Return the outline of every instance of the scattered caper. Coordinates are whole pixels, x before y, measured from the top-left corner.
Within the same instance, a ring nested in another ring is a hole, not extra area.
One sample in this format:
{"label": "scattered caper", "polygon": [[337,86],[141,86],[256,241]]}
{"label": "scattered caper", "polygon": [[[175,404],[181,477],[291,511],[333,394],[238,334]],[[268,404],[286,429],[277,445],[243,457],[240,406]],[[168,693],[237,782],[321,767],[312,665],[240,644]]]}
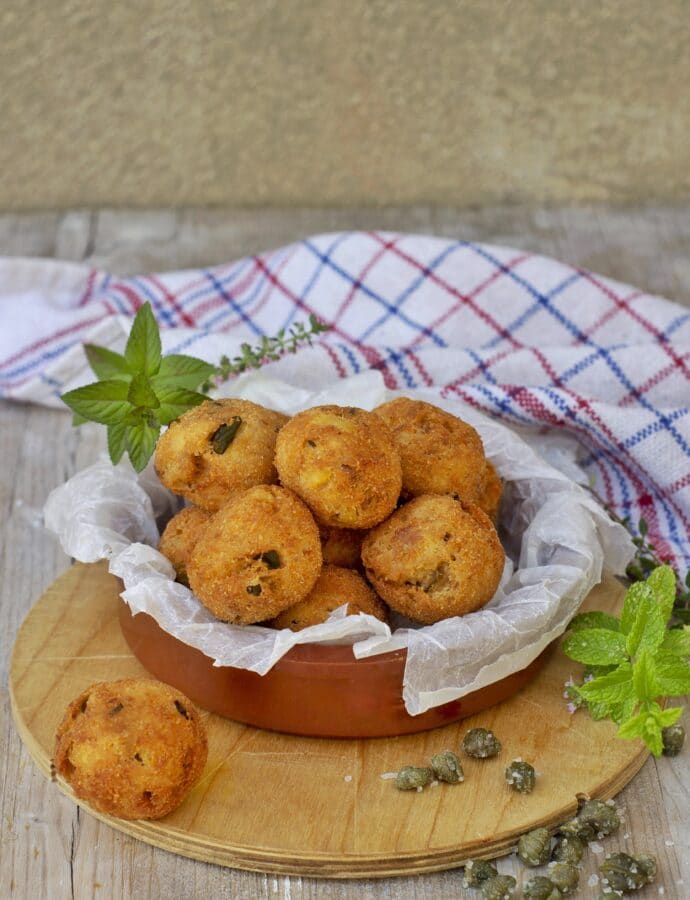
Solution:
{"label": "scattered caper", "polygon": [[573,865],[563,862],[556,862],[549,867],[548,876],[558,889],[563,896],[573,893],[578,886],[579,878],[579,870]]}
{"label": "scattered caper", "polygon": [[433,772],[430,768],[410,766],[404,766],[398,773],[395,782],[396,787],[400,790],[414,790],[427,786],[433,779]]}
{"label": "scattered caper", "polygon": [[434,755],[431,759],[431,766],[436,779],[443,782],[450,783],[456,783],[464,781],[464,775],[462,767],[456,754],[449,750]]}
{"label": "scattered caper", "polygon": [[522,835],[519,840],[517,850],[519,858],[527,865],[531,867],[535,867],[543,865],[549,860],[550,852],[550,835],[548,829],[541,827]]}
{"label": "scattered caper", "polygon": [[505,778],[507,783],[514,790],[521,793],[531,793],[534,787],[536,779],[536,774],[534,768],[528,763],[521,761],[515,760],[505,769]]}
{"label": "scattered caper", "polygon": [[255,596],[259,596],[262,592],[262,588],[261,584],[251,584],[246,587],[246,592],[251,595]]}
{"label": "scattered caper", "polygon": [[647,878],[649,883],[653,881],[657,873],[657,865],[655,857],[648,854],[641,854],[635,857],[639,865],[641,870]]}
{"label": "scattered caper", "polygon": [[212,445],[213,452],[219,455],[223,455],[235,438],[238,431],[242,423],[242,419],[238,416],[233,416],[231,422],[220,425],[218,429],[211,435],[209,439]]}
{"label": "scattered caper", "polygon": [[513,876],[499,874],[490,878],[481,885],[481,889],[484,900],[508,900],[513,895],[517,882]]}
{"label": "scattered caper", "polygon": [[474,728],[467,732],[462,743],[462,748],[467,755],[476,758],[488,758],[496,755],[500,752],[502,748],[500,743],[492,731],[482,728]]}
{"label": "scattered caper", "polygon": [[554,883],[550,878],[543,876],[535,876],[527,882],[523,889],[526,900],[560,900],[562,895]]}
{"label": "scattered caper", "polygon": [[562,835],[557,838],[552,855],[552,859],[559,862],[566,862],[575,865],[580,862],[584,854],[585,844],[579,837],[575,836]]}
{"label": "scattered caper", "polygon": [[600,800],[587,800],[579,811],[576,818],[584,825],[590,827],[597,838],[609,835],[618,830],[620,826],[620,819],[618,814],[613,806]]}
{"label": "scattered caper", "polygon": [[662,729],[663,754],[667,756],[674,757],[679,754],[683,746],[685,738],[685,730],[683,726],[679,724],[675,724]]}
{"label": "scattered caper", "polygon": [[465,887],[470,887],[477,888],[485,881],[496,876],[498,873],[496,868],[487,860],[468,860],[464,868],[465,876],[464,883]]}
{"label": "scattered caper", "polygon": [[599,874],[604,885],[611,891],[620,891],[624,892],[637,890],[654,880],[656,873],[656,862],[653,857],[645,855],[636,858],[621,852],[607,855],[607,857],[600,867]]}
{"label": "scattered caper", "polygon": [[596,833],[591,824],[582,822],[577,816],[563,824],[559,828],[559,833],[564,836],[571,837],[576,837],[586,844],[595,839]]}

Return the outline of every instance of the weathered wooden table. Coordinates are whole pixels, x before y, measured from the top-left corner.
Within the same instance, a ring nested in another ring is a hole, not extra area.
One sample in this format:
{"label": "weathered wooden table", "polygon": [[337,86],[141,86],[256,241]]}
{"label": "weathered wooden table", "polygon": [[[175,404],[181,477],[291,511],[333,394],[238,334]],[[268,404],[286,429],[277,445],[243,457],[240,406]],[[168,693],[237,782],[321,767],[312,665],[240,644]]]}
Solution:
{"label": "weathered wooden table", "polygon": [[[32,602],[71,563],[41,526],[41,507],[49,491],[95,458],[102,446],[98,428],[72,429],[65,413],[4,403],[0,405],[0,608],[4,616],[0,637],[1,692],[0,721],[0,898],[103,898],[171,898],[284,898],[288,900],[366,898],[421,900],[479,896],[462,888],[462,873],[451,872],[408,878],[346,882],[269,876],[228,870],[175,856],[122,835],[80,811],[37,772],[15,733],[9,710],[7,675],[13,637]],[[131,212],[111,211],[0,216],[0,255],[43,256],[90,263],[121,274],[213,264],[272,247],[315,232],[368,228],[428,233],[502,243],[551,255],[690,305],[690,207],[608,210],[587,208],[550,210],[514,208],[461,211],[418,207],[406,209],[337,211],[320,209]],[[690,898],[690,746],[678,759],[650,760],[619,799],[628,814],[619,833],[605,841],[605,850],[649,851],[658,857],[660,873],[657,882],[636,896]],[[602,858],[591,851],[585,856],[578,897],[598,897],[598,888],[587,884]],[[509,857],[499,863],[499,869],[522,878],[525,870]]]}

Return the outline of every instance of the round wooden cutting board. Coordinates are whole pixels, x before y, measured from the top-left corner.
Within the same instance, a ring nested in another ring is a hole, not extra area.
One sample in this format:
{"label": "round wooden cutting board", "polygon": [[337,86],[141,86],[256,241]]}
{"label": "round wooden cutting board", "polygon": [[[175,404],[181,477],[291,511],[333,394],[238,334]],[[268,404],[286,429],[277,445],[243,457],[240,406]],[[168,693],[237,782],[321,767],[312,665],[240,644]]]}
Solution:
{"label": "round wooden cutting board", "polygon": [[[412,736],[361,740],[306,738],[259,730],[206,713],[210,755],[203,777],[181,807],[163,820],[126,822],[89,811],[113,827],[169,851],[231,867],[261,871],[338,878],[371,877],[427,872],[457,866],[470,857],[493,857],[510,851],[521,833],[539,825],[555,826],[576,812],[578,795],[606,798],[614,796],[639,770],[649,754],[641,743],[618,740],[612,723],[592,721],[586,713],[569,714],[562,696],[564,680],[580,670],[556,648],[534,681],[508,701],[462,722]],[[16,726],[28,750],[42,772],[49,777],[54,732],[69,701],[95,681],[147,675],[126,645],[118,624],[118,595],[122,585],[100,565],[76,565],[56,581],[33,607],[17,635],[11,664],[10,691]],[[380,777],[407,764],[425,765],[432,754],[446,748],[457,750],[465,730],[480,725],[493,729],[504,745],[500,756],[483,762],[462,757],[465,783],[430,787],[419,793],[398,792],[391,780]],[[534,794],[522,796],[510,790],[504,782],[503,769],[516,756],[531,762],[539,774]],[[623,589],[610,578],[592,592],[583,608],[618,611]],[[74,799],[69,786],[58,780],[57,787]]]}

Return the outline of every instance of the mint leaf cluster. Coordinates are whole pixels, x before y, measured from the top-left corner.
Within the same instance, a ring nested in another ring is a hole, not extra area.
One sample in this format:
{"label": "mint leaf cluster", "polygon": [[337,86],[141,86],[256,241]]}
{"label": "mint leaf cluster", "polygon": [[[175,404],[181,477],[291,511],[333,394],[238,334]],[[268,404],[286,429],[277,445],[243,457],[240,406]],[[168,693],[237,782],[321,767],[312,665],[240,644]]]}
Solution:
{"label": "mint leaf cluster", "polygon": [[662,753],[662,730],[676,722],[682,713],[682,707],[662,708],[660,700],[690,692],[690,634],[687,629],[666,630],[673,612],[676,595],[676,577],[670,565],[662,565],[653,570],[646,580],[632,584],[626,593],[620,619],[602,612],[583,613],[573,619],[563,645],[565,655],[587,666],[584,684],[570,686],[567,693],[576,706],[586,706],[595,719],[609,718],[619,725],[618,736],[626,739],[641,738],[656,757]]}
{"label": "mint leaf cluster", "polygon": [[106,425],[109,455],[115,465],[127,453],[136,471],[142,471],[153,453],[162,427],[208,398],[196,389],[216,372],[215,367],[197,358],[176,354],[162,356],[160,334],[150,304],[146,303],[137,312],[123,355],[96,345],[84,345],[89,364],[99,380],[63,394],[62,399],[74,412],[74,424],[79,425],[88,420]]}

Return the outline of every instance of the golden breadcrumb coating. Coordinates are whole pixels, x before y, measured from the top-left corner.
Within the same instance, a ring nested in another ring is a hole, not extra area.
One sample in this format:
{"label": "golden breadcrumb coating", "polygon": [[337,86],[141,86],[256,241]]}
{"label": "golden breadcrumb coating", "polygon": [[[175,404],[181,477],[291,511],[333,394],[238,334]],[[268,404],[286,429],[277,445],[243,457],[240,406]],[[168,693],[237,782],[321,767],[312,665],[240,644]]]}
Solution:
{"label": "golden breadcrumb coating", "polygon": [[54,761],[56,770],[71,786],[75,794],[100,812],[126,819],[155,819],[166,815],[179,806],[200,776],[207,760],[207,743],[205,727],[191,701],[179,691],[161,682],[143,679],[126,679],[118,681],[94,684],[72,702],[57,730]]}
{"label": "golden breadcrumb coating", "polygon": [[495,524],[497,523],[499,510],[503,488],[502,482],[493,464],[487,460],[486,467],[484,485],[481,494],[476,502]]}
{"label": "golden breadcrumb coating", "polygon": [[348,615],[354,615],[360,612],[366,613],[387,622],[387,610],[384,604],[360,575],[353,570],[325,564],[313,589],[305,599],[284,611],[269,624],[278,629],[286,628],[297,631],[326,621],[331,612],[348,602]]}
{"label": "golden breadcrumb coating", "polygon": [[374,412],[384,420],[391,431],[402,462],[403,491],[406,496],[418,496],[424,494],[455,494],[464,502],[476,502],[481,492],[484,481],[485,459],[482,441],[477,431],[469,424],[430,403],[399,397],[376,408]]}
{"label": "golden breadcrumb coating", "polygon": [[367,532],[363,530],[332,528],[325,526],[319,526],[322,546],[323,563],[348,568],[356,568],[361,567],[361,547],[364,536]]}
{"label": "golden breadcrumb coating", "polygon": [[388,428],[381,418],[356,407],[320,406],[303,411],[292,418],[279,434],[276,446],[276,464],[282,484],[294,491],[310,508],[320,524],[339,528],[366,529],[386,518],[395,507],[402,485],[400,460]]}
{"label": "golden breadcrumb coating", "polygon": [[185,413],[171,424],[158,441],[155,453],[155,467],[162,484],[204,510],[217,511],[232,495],[255,485],[276,483],[277,477],[273,459],[277,434],[288,417],[243,399],[208,400]]}
{"label": "golden breadcrumb coating", "polygon": [[219,619],[239,624],[249,624],[269,619],[303,599],[313,587],[322,566],[321,545],[317,526],[307,507],[291,491],[279,486],[259,485],[235,496],[211,517],[193,551],[187,567],[190,586],[201,602]]}
{"label": "golden breadcrumb coating", "polygon": [[159,544],[159,550],[172,564],[176,572],[177,581],[185,585],[189,586],[186,568],[191,553],[210,517],[210,513],[197,507],[191,506],[183,509],[170,519],[161,536]]}
{"label": "golden breadcrumb coating", "polygon": [[386,521],[372,530],[363,541],[362,556],[367,576],[377,592],[391,608],[417,622],[430,624],[449,617],[462,615],[481,608],[492,598],[498,586],[504,567],[504,552],[491,520],[475,505],[465,506],[449,495],[424,495],[414,499],[398,510]]}

